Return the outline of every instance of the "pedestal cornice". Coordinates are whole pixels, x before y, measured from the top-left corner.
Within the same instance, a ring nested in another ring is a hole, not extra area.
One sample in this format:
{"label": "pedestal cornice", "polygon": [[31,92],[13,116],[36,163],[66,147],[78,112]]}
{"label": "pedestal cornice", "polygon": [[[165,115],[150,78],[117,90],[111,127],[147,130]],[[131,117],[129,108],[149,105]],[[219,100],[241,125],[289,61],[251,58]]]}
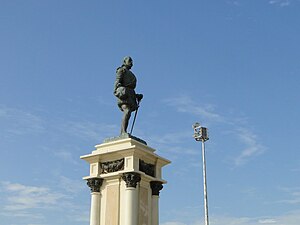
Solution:
{"label": "pedestal cornice", "polygon": [[105,158],[112,158],[112,156],[119,157],[125,157],[132,154],[137,155],[143,155],[149,158],[153,158],[158,163],[162,166],[164,166],[170,163],[170,161],[162,157],[161,157],[154,153],[155,151],[156,150],[146,145],[140,143],[132,139],[128,138],[129,139],[123,139],[118,141],[105,143],[94,146],[97,148],[90,154],[81,156],[80,158],[90,163],[93,163]]}

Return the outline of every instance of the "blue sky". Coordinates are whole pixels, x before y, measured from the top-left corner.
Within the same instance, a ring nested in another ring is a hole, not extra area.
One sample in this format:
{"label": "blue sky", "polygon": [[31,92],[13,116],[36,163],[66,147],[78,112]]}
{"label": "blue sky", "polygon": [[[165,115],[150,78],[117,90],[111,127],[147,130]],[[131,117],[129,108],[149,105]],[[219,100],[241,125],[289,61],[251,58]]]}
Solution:
{"label": "blue sky", "polygon": [[299,0],[268,0],[168,1],[91,1],[61,0],[0,1],[0,142],[1,146],[0,173],[0,225],[89,225],[90,192],[82,178],[88,174],[88,165],[78,157],[89,153],[106,138],[118,135],[121,115],[112,92],[116,69],[126,55],[132,56],[134,63],[132,70],[138,78],[137,92],[144,94],[136,124],[134,135],[146,140],[150,146],[156,149],[158,154],[173,161],[164,171],[164,178],[169,181],[161,193],[160,204],[160,225],[203,225],[203,202],[201,144],[193,140],[192,124],[197,121],[209,128],[210,139],[206,145],[210,219],[212,225],[298,225],[300,220],[300,186],[299,119],[300,57]]}

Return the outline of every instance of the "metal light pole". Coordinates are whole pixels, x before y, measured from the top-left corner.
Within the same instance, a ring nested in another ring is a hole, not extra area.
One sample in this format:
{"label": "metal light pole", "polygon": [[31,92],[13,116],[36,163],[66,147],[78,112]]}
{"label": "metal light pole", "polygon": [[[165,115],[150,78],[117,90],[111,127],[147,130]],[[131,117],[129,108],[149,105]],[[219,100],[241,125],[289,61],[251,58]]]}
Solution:
{"label": "metal light pole", "polygon": [[194,137],[196,141],[201,141],[202,143],[202,151],[203,169],[203,175],[204,193],[204,201],[205,219],[205,225],[209,225],[208,210],[208,201],[207,188],[206,171],[206,167],[205,148],[205,141],[207,141],[209,139],[207,131],[207,128],[203,127],[202,128],[198,122],[193,125],[194,133]]}

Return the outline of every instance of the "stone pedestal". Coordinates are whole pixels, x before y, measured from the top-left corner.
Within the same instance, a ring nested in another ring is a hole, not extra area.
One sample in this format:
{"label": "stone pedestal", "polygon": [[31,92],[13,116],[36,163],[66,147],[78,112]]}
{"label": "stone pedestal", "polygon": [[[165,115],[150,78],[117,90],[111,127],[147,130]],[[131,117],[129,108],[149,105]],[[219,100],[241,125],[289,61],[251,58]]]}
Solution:
{"label": "stone pedestal", "polygon": [[167,182],[162,179],[162,167],[170,163],[170,161],[155,154],[155,150],[145,144],[131,138],[119,139],[121,140],[112,141],[94,146],[97,148],[92,153],[81,157],[90,164],[90,175],[84,178],[91,189],[91,204],[90,225],[158,225],[159,217],[158,207],[159,203],[159,191],[163,188],[163,184]]}

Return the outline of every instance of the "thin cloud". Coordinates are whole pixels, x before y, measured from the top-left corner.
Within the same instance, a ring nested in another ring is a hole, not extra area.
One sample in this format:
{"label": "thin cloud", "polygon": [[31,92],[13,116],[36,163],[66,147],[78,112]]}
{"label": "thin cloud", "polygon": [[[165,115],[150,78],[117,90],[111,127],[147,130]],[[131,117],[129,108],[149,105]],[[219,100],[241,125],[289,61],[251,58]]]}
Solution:
{"label": "thin cloud", "polygon": [[158,144],[168,144],[170,143],[177,144],[185,142],[187,139],[192,137],[191,132],[181,131],[183,132],[178,131],[180,132],[175,132],[164,134],[165,135],[155,136],[149,137],[149,140],[154,142]]}
{"label": "thin cloud", "polygon": [[73,220],[77,222],[86,222],[86,223],[90,222],[90,212],[88,211],[82,212],[83,211],[79,212],[80,213],[74,215],[70,215],[70,220]]}
{"label": "thin cloud", "polygon": [[290,197],[287,199],[282,200],[277,203],[280,203],[291,204],[295,205],[296,204],[300,204],[300,188],[281,188],[281,190],[288,194]]}
{"label": "thin cloud", "polygon": [[[296,1],[300,2],[298,1],[300,0],[268,0],[267,2],[271,5],[275,5],[281,7],[286,7],[291,5]],[[242,1],[240,0],[227,0],[226,3],[232,5],[236,6],[240,6],[242,3]]]}
{"label": "thin cloud", "polygon": [[226,3],[229,4],[236,6],[242,5],[241,4],[241,2],[237,0],[227,0]]}
{"label": "thin cloud", "polygon": [[258,221],[260,224],[273,224],[278,222],[274,219],[262,219]]}
{"label": "thin cloud", "polygon": [[258,142],[257,137],[256,135],[249,130],[245,128],[240,128],[236,133],[237,136],[242,143],[246,146],[244,150],[234,159],[235,165],[238,166],[243,164],[251,158],[255,156],[257,156],[265,152],[266,148]]}
{"label": "thin cloud", "polygon": [[215,112],[215,107],[212,105],[207,104],[205,105],[200,105],[196,102],[192,100],[189,96],[183,95],[174,98],[170,98],[163,100],[167,105],[171,106],[176,108],[178,112],[180,112],[192,114],[200,117],[200,119],[212,121],[220,121],[218,122],[224,121],[224,118],[219,114]]}
{"label": "thin cloud", "polygon": [[175,108],[179,112],[191,114],[197,116],[202,121],[207,121],[212,124],[223,125],[225,130],[227,130],[227,133],[233,134],[240,143],[245,146],[240,152],[237,156],[233,157],[233,163],[235,166],[239,166],[243,165],[251,159],[265,152],[266,147],[262,145],[259,141],[257,137],[247,126],[247,120],[245,117],[227,116],[223,114],[217,112],[216,107],[210,104],[206,104],[202,105],[195,102],[192,98],[187,95],[182,95],[177,97],[165,99],[164,101],[167,105]]}
{"label": "thin cloud", "polygon": [[273,5],[277,5],[281,7],[285,7],[291,5],[292,1],[290,0],[270,0],[269,3],[269,4]]}
{"label": "thin cloud", "polygon": [[80,164],[77,162],[79,161],[74,158],[74,154],[68,151],[58,151],[60,152],[55,152],[54,155],[58,158],[64,161],[72,164],[76,165]]}
{"label": "thin cloud", "polygon": [[186,224],[179,222],[167,222],[165,223],[161,224],[163,225],[186,225]]}
{"label": "thin cloud", "polygon": [[36,223],[34,224],[31,223],[27,225],[46,225],[44,224],[39,224],[41,223],[37,224]]}
{"label": "thin cloud", "polygon": [[45,131],[45,126],[44,122],[39,116],[35,115],[32,113],[27,111],[9,107],[2,105],[0,105],[0,133],[2,132],[4,133],[0,136],[10,136],[31,134],[36,133],[40,133],[44,131]]}
{"label": "thin cloud", "polygon": [[78,192],[82,191],[85,183],[62,176],[59,176],[59,191],[51,189],[47,187],[39,186],[27,186],[19,183],[5,182],[0,183],[1,197],[1,210],[0,215],[7,217],[14,218],[18,217],[17,220],[28,221],[26,224],[40,224],[48,219],[47,212],[55,210],[61,213],[63,217],[67,218],[70,224],[73,222],[86,221],[88,204],[81,202],[77,204],[73,201],[77,199]]}
{"label": "thin cloud", "polygon": [[112,136],[115,132],[117,130],[117,126],[116,125],[102,124],[98,124],[88,121],[75,121],[71,122],[68,122],[61,126],[61,130],[64,132],[68,133],[69,135],[76,136],[80,138],[85,139],[96,141],[103,141],[101,140],[105,138],[103,135]]}
{"label": "thin cloud", "polygon": [[[195,159],[201,159],[201,150],[198,148],[194,148],[184,145],[188,140],[192,140],[192,131],[180,131],[164,134],[157,136],[147,136],[148,144],[159,150],[162,156],[168,154],[168,159],[172,161],[172,166],[177,167],[173,174],[179,176],[185,176],[190,172],[191,168],[199,167],[200,163],[195,161]],[[185,162],[185,166],[181,166],[184,157]]]}
{"label": "thin cloud", "polygon": [[[266,225],[270,224],[271,225],[299,225],[300,218],[300,214],[299,210],[294,212],[290,212],[290,213],[278,216],[270,217],[232,217],[228,216],[212,215],[210,218],[210,223],[214,225],[225,225],[223,224],[230,225],[258,225],[262,224]],[[180,218],[180,219],[169,222],[162,223],[162,225],[204,225],[204,220],[198,221],[200,220],[197,220],[191,223],[186,223],[182,222],[182,218]]]}
{"label": "thin cloud", "polygon": [[45,218],[44,215],[35,213],[35,214],[27,212],[17,211],[2,211],[1,213],[0,211],[0,215],[8,217],[23,217],[23,219],[25,218],[36,219],[34,220],[43,219]]}
{"label": "thin cloud", "polygon": [[66,192],[70,192],[71,193],[76,194],[84,190],[86,187],[85,183],[81,180],[75,179],[71,179],[67,177],[63,176],[61,176],[59,177],[60,183],[60,187],[64,189]]}
{"label": "thin cloud", "polygon": [[6,182],[2,182],[2,186],[4,191],[7,195],[6,199],[7,203],[4,207],[4,210],[11,211],[20,211],[28,209],[42,208],[53,207],[59,203],[63,199],[66,197],[65,195],[51,191],[50,189],[45,187],[29,186],[22,185],[22,184]]}
{"label": "thin cloud", "polygon": [[230,217],[212,217],[212,219],[211,219],[213,224],[218,225],[224,224],[231,225],[252,225],[257,224],[257,220],[255,219],[250,218],[246,217],[236,217],[238,218]]}
{"label": "thin cloud", "polygon": [[200,154],[201,150],[197,149],[193,149],[179,146],[162,145],[158,148],[162,151],[163,151],[167,152],[171,154],[170,157],[173,158],[177,158],[184,155],[194,156]]}
{"label": "thin cloud", "polygon": [[[195,155],[199,155],[201,151],[199,149],[191,148],[183,145],[185,144],[187,140],[192,140],[192,132],[188,131],[179,131],[177,132],[176,132],[164,134],[157,136],[148,136],[149,143],[151,143],[151,146],[154,146],[162,152],[164,152],[168,153],[171,160],[174,161],[179,158],[183,159],[181,158],[184,156],[193,156],[187,158],[192,160]],[[191,167],[191,162],[187,165]]]}

